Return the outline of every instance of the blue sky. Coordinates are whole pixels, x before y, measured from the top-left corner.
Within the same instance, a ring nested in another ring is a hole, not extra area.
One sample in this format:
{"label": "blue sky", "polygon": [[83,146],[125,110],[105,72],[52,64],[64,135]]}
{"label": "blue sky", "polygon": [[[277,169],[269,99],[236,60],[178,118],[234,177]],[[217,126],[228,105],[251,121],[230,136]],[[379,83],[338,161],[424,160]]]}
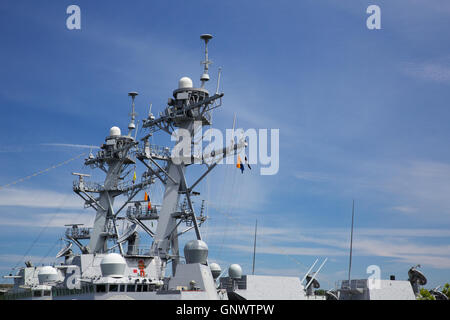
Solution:
{"label": "blue sky", "polygon": [[[198,35],[209,32],[216,37],[210,42],[211,76],[215,80],[218,66],[222,68],[223,107],[214,113],[215,128],[230,128],[236,112],[239,128],[280,128],[280,170],[276,176],[259,176],[258,166],[242,175],[234,166],[219,166],[201,188],[202,194],[210,203],[204,235],[210,247],[210,258],[225,266],[238,261],[246,272],[251,272],[254,222],[258,218],[257,273],[296,275],[302,276],[316,258],[329,258],[319,278],[323,287],[330,288],[347,274],[352,199],[356,210],[352,275],[357,278],[367,277],[366,268],[373,264],[380,265],[383,279],[394,273],[398,279],[406,279],[409,267],[420,263],[431,288],[450,281],[450,153],[448,146],[450,135],[448,102],[450,98],[450,4],[445,1],[212,1],[135,1],[128,3],[78,0],[74,1],[2,1],[0,5],[0,95],[2,144],[0,148],[0,186],[89,151],[85,148],[55,146],[51,144],[100,145],[112,125],[118,125],[125,131],[130,110],[127,91],[139,91],[136,106],[140,120],[148,111],[149,103],[153,103],[153,112],[161,112],[181,76],[190,76],[198,86],[203,48]],[[72,171],[88,172],[80,159],[0,191],[0,273],[5,274],[27,257],[38,263],[48,263],[58,250],[65,223],[90,222],[94,212],[82,209],[82,203],[72,191]],[[67,30],[66,9],[71,3],[81,6],[81,30]],[[371,3],[381,7],[381,30],[368,30],[366,9]],[[215,91],[215,81],[211,81],[209,88]]]}

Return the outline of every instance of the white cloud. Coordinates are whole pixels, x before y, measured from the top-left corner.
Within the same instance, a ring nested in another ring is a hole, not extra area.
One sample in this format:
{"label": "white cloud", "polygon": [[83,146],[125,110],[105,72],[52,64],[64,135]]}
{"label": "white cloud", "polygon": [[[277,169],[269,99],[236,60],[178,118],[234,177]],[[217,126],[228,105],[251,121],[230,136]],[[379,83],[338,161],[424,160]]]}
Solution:
{"label": "white cloud", "polygon": [[77,148],[95,149],[99,149],[101,148],[97,146],[87,145],[74,144],[60,143],[43,143],[39,145],[48,146],[64,147]]}
{"label": "white cloud", "polygon": [[83,206],[83,202],[75,193],[64,193],[40,189],[27,189],[5,188],[0,191],[0,206],[30,207],[35,208],[47,208],[70,209],[79,208]]}
{"label": "white cloud", "polygon": [[296,172],[294,175],[297,179],[315,182],[328,181],[332,179],[332,178],[330,175],[322,173],[316,172],[298,171],[300,172]]}
{"label": "white cloud", "polygon": [[[48,256],[46,257],[42,256],[30,255],[27,256],[11,254],[1,254],[0,257],[0,263],[14,264],[20,262],[19,266],[24,266],[24,262],[28,260],[34,263],[35,265],[40,264],[50,264],[54,262],[55,261],[55,257]],[[8,268],[1,268],[3,269],[7,269],[11,270],[12,266]]]}
{"label": "white cloud", "polygon": [[390,208],[392,210],[400,212],[407,214],[408,213],[413,213],[417,211],[417,208],[406,206],[395,206]]}
{"label": "white cloud", "polygon": [[[417,228],[357,228],[354,234],[354,255],[362,257],[387,258],[392,258],[393,261],[407,264],[418,263],[439,269],[450,268],[450,245],[448,245],[450,237],[450,230],[445,229]],[[341,228],[316,228],[304,229],[293,226],[287,227],[278,227],[274,226],[268,227],[258,227],[257,250],[258,254],[281,255],[290,257],[305,268],[304,264],[300,262],[303,258],[297,260],[294,256],[331,257],[347,257],[349,253],[349,230]],[[253,240],[254,226],[237,225],[232,237],[227,237],[224,246],[233,250],[248,253],[253,252]],[[208,236],[210,240],[220,242],[218,235],[225,231],[225,227],[210,228]]]}
{"label": "white cloud", "polygon": [[424,80],[442,83],[450,83],[450,61],[444,61],[430,61],[414,63],[412,62],[406,63],[403,65],[403,69],[404,73],[410,76]]}
{"label": "white cloud", "polygon": [[80,212],[78,213],[47,213],[43,214],[23,215],[17,215],[5,217],[4,215],[0,216],[0,225],[4,226],[27,227],[38,227],[63,228],[65,224],[81,223],[89,227],[93,225],[95,214],[86,214],[86,212]]}
{"label": "white cloud", "polygon": [[450,168],[450,164],[443,162],[420,160],[404,160],[396,162],[371,161],[356,163],[352,163],[352,168],[342,168],[346,170],[351,170],[349,174],[338,174],[333,178],[331,174],[319,172],[299,172],[294,176],[300,180],[305,181],[320,182],[322,187],[322,193],[331,192],[335,195],[348,198],[357,198],[359,203],[371,201],[378,203],[378,210],[381,210],[406,214],[417,221],[424,221],[428,224],[450,224]]}
{"label": "white cloud", "polygon": [[[303,247],[271,246],[258,246],[257,250],[258,254],[288,255],[311,256],[345,256],[346,252],[333,249],[324,248],[308,247]],[[253,245],[243,245],[231,244],[226,246],[232,249],[250,253],[253,252]]]}
{"label": "white cloud", "polygon": [[[258,174],[253,174],[253,172],[246,172],[243,174],[237,169],[235,165],[224,165],[222,171],[212,178],[211,182],[210,199],[209,204],[213,210],[219,211],[224,214],[231,214],[234,212],[256,212],[262,209],[266,205],[269,200],[272,189],[271,185],[264,183],[265,177]],[[204,181],[205,187],[207,187],[207,181]],[[218,185],[217,181],[222,181]]]}

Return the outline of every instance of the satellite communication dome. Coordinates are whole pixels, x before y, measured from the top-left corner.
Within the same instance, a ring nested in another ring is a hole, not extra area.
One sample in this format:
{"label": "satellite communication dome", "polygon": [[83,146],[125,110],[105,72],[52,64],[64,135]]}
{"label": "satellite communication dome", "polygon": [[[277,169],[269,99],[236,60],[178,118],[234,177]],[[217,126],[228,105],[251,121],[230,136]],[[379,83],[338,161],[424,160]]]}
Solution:
{"label": "satellite communication dome", "polygon": [[111,253],[106,255],[105,256],[101,261],[100,265],[102,274],[105,277],[123,277],[126,265],[126,263],[124,259],[120,254],[115,253]]}
{"label": "satellite communication dome", "polygon": [[185,259],[187,264],[196,263],[207,264],[208,248],[207,244],[204,241],[200,240],[192,240],[187,243],[186,244],[184,248],[184,253]]}
{"label": "satellite communication dome", "polygon": [[115,126],[113,126],[112,128],[111,126],[110,132],[110,136],[119,136],[121,135],[121,131],[119,127]]}
{"label": "satellite communication dome", "polygon": [[57,280],[58,278],[58,273],[56,269],[54,267],[50,266],[45,266],[41,268],[38,274],[38,279],[40,284],[43,284],[47,282],[52,282]]}
{"label": "satellite communication dome", "polygon": [[182,77],[179,81],[179,83],[178,88],[180,89],[189,88],[193,88],[193,84],[192,80],[188,77]]}
{"label": "satellite communication dome", "polygon": [[229,268],[228,271],[229,277],[233,279],[240,279],[242,276],[242,269],[240,265],[236,264],[232,264]]}
{"label": "satellite communication dome", "polygon": [[222,271],[220,266],[216,263],[212,263],[208,266],[210,266],[211,272],[214,279],[217,279],[220,275]]}

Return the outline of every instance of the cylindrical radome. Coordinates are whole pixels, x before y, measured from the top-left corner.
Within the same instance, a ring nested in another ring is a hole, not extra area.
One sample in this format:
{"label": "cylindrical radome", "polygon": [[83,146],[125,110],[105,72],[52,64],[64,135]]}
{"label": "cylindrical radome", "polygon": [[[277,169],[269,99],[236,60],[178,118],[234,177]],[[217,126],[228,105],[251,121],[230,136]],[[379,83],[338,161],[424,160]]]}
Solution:
{"label": "cylindrical radome", "polygon": [[58,274],[57,269],[51,266],[45,266],[41,268],[38,274],[38,279],[40,284],[43,284],[49,282],[53,282],[57,280],[58,280]]}
{"label": "cylindrical radome", "polygon": [[123,277],[125,272],[126,263],[124,258],[119,254],[115,253],[110,253],[105,256],[101,261],[100,265],[102,274],[105,277]]}

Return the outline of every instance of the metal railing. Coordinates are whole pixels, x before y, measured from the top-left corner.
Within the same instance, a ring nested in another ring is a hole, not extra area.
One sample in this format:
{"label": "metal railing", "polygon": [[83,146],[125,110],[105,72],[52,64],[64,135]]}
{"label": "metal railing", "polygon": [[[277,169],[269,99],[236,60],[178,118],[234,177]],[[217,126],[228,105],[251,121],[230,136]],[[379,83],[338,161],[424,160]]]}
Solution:
{"label": "metal railing", "polygon": [[78,180],[74,180],[73,183],[73,188],[74,190],[78,190],[90,192],[96,192],[105,191],[104,186],[98,183],[90,181],[85,181],[85,180],[81,182]]}
{"label": "metal railing", "polygon": [[[81,182],[78,180],[74,180],[73,183],[73,187],[74,191],[93,192],[97,192],[105,191],[105,187],[102,184],[90,181],[85,181]],[[132,180],[128,181],[125,181],[118,183],[116,187],[110,189],[108,190],[127,191],[133,189],[133,188],[136,183],[135,182],[134,184]],[[152,179],[145,179],[147,180],[142,180],[141,182],[144,186],[152,183]]]}
{"label": "metal railing", "polygon": [[153,205],[149,211],[147,207],[138,206],[140,207],[133,206],[129,206],[126,213],[127,217],[131,219],[141,219],[139,220],[146,219],[156,219],[158,218],[157,211],[158,213],[157,206],[158,205]]}
{"label": "metal railing", "polygon": [[354,280],[350,280],[350,286],[348,280],[341,280],[336,283],[337,289],[349,289],[353,290],[360,289],[366,289],[367,287],[367,279],[352,279]]}
{"label": "metal railing", "polygon": [[146,150],[147,148],[148,150],[148,155],[153,158],[170,158],[171,154],[170,150],[168,147],[164,147],[157,145],[149,145],[148,147],[144,146],[145,147],[139,147],[138,149],[138,153],[143,155],[147,155]]}
{"label": "metal railing", "polygon": [[67,228],[65,232],[66,237],[70,237],[74,239],[89,239],[90,237],[91,232],[92,228],[82,227],[78,227],[76,228]]}

